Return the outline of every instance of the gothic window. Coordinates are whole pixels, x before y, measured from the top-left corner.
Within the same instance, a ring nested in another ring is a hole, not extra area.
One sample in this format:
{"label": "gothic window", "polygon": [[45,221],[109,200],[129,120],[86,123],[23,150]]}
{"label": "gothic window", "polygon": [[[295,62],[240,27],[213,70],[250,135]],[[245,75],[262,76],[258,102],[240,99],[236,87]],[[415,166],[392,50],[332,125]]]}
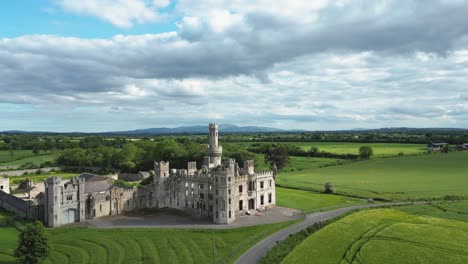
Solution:
{"label": "gothic window", "polygon": [[228,199],[228,203],[230,206],[231,202],[231,198]]}
{"label": "gothic window", "polygon": [[264,197],[262,194],[260,197],[260,204],[263,205],[264,205]]}
{"label": "gothic window", "polygon": [[200,199],[204,199],[204,193],[200,193]]}
{"label": "gothic window", "polygon": [[239,185],[239,193],[242,193],[243,191],[243,185]]}
{"label": "gothic window", "polygon": [[231,177],[228,177],[228,182],[231,182]]}
{"label": "gothic window", "polygon": [[231,210],[229,210],[229,218],[231,218]]}
{"label": "gothic window", "polygon": [[260,183],[260,188],[263,189],[264,187],[264,183],[262,180]]}
{"label": "gothic window", "polygon": [[269,187],[272,187],[272,180],[269,180]]}
{"label": "gothic window", "polygon": [[268,203],[272,203],[272,195],[270,192],[268,195]]}
{"label": "gothic window", "polygon": [[231,194],[231,190],[229,188],[228,192],[229,196]]}
{"label": "gothic window", "polygon": [[102,212],[102,205],[100,205],[99,208],[100,208],[100,212]]}

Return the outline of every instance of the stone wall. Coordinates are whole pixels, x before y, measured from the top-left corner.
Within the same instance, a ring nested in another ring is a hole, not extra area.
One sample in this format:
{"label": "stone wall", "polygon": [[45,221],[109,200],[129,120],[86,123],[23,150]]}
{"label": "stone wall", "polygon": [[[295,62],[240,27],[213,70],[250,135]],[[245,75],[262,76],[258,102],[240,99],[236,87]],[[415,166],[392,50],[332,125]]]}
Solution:
{"label": "stone wall", "polygon": [[14,213],[22,217],[28,217],[28,202],[22,199],[0,190],[0,207],[4,208],[6,210]]}

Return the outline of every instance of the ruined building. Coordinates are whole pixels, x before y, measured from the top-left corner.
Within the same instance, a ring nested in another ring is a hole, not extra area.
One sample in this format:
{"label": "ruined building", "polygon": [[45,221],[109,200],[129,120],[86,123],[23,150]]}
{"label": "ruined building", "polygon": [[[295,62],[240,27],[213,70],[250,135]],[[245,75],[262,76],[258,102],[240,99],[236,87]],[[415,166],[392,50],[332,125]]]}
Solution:
{"label": "ruined building", "polygon": [[[206,217],[218,224],[230,224],[240,215],[257,211],[262,211],[274,206],[276,202],[275,189],[276,170],[270,171],[263,171],[255,170],[253,160],[245,161],[242,168],[232,159],[222,161],[222,147],[218,143],[218,124],[209,124],[209,141],[202,166],[198,168],[196,162],[189,162],[185,169],[170,169],[169,162],[161,161],[155,162],[153,182],[147,186],[129,188],[113,185],[113,179],[108,177],[85,174],[63,182],[59,177],[51,177],[47,179],[41,189],[31,185],[31,189],[44,191],[35,191],[35,197],[30,196],[22,200],[9,194],[4,190],[0,190],[0,200],[5,203],[3,207],[29,218],[43,218],[49,228],[109,215],[116,215],[137,209],[152,208],[173,208],[189,212],[195,215]],[[5,189],[7,185],[4,181],[1,186]]]}

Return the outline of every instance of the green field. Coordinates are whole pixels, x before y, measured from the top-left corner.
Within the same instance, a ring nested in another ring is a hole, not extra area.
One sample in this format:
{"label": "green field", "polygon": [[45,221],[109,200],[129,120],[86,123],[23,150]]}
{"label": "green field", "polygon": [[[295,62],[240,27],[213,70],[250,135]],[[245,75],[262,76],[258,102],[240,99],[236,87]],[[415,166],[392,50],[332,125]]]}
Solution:
{"label": "green field", "polygon": [[[308,157],[304,157],[290,156],[290,160],[286,167],[282,170],[283,172],[292,171],[300,171],[313,168],[317,168],[330,166],[334,166],[340,164],[340,165],[345,164],[351,163],[354,161],[346,160],[341,160],[325,158]],[[255,167],[258,169],[270,169],[270,165],[264,162],[264,155],[256,154],[255,161],[256,162]]]}
{"label": "green field", "polygon": [[329,263],[380,263],[384,264],[391,263],[403,264],[408,263],[446,263],[457,264],[468,263],[468,226],[467,222],[414,214],[412,211],[420,209],[416,208],[396,209],[376,209],[355,213],[325,227],[321,230],[311,235],[300,244],[284,259],[282,263],[307,263],[311,261],[324,264]]}
{"label": "green field", "polygon": [[23,165],[29,163],[39,165],[46,162],[52,162],[56,160],[56,159],[59,155],[59,153],[55,153],[49,154],[50,153],[46,154],[42,154],[35,156],[25,158],[8,162],[4,162],[0,164],[0,165],[4,166],[15,165]]}
{"label": "green field", "polygon": [[[308,151],[312,147],[317,147],[321,151],[339,154],[359,154],[359,148],[362,146],[368,146],[372,147],[374,153],[374,157],[387,157],[396,156],[402,153],[405,155],[414,155],[421,154],[426,152],[426,144],[412,144],[390,143],[375,143],[333,142],[273,142],[279,144],[291,144],[296,145]],[[248,142],[239,143],[246,147],[256,143]],[[272,143],[270,142],[258,142],[261,143]]]}
{"label": "green field", "polygon": [[13,155],[11,155],[10,151],[6,150],[0,150],[0,165],[4,163],[21,159],[29,157],[33,157],[34,155],[32,152],[32,150],[15,150],[13,151]]}
{"label": "green field", "polygon": [[278,206],[287,207],[301,210],[306,211],[311,211],[316,210],[320,208],[331,210],[333,208],[344,207],[354,205],[365,202],[365,201],[344,196],[324,194],[308,191],[293,189],[276,187],[276,200]]}
{"label": "green field", "polygon": [[322,191],[326,182],[332,182],[338,193],[354,196],[398,200],[440,198],[449,195],[455,195],[468,197],[468,152],[455,152],[446,154],[437,154],[387,158],[364,161],[354,162],[339,166],[306,169],[299,171],[281,171],[277,180],[278,185]]}
{"label": "green field", "polygon": [[[114,264],[121,263],[207,263],[212,262],[212,233],[215,232],[216,250],[216,257],[218,261],[224,260],[227,262],[231,262],[250,246],[263,238],[289,225],[294,222],[281,223],[223,230],[146,228],[112,229],[72,228],[58,228],[49,230],[51,243],[54,249],[49,259],[44,263],[110,263]],[[11,227],[0,227],[0,263],[13,263],[12,253],[16,245],[18,231]]]}

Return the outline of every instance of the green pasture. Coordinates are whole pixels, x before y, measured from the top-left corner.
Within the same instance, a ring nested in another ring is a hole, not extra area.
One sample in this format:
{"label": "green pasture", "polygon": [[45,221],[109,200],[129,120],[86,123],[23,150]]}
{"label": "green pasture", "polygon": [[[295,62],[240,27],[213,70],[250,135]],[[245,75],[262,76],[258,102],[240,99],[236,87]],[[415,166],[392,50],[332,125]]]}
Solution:
{"label": "green pasture", "polygon": [[436,153],[436,154],[388,158],[354,162],[339,166],[325,167],[291,171],[285,170],[279,173],[276,183],[281,186],[323,191],[325,182],[331,182],[338,193],[352,196],[398,200],[440,198],[449,195],[468,196],[468,152],[455,152],[446,154]]}
{"label": "green pasture", "polygon": [[[339,154],[359,154],[359,148],[362,146],[368,146],[372,147],[374,153],[374,157],[386,157],[397,156],[401,153],[404,155],[417,155],[426,152],[426,144],[413,144],[391,143],[371,143],[339,142],[273,142],[279,144],[289,144],[296,145],[308,151],[312,147],[317,147],[321,151]],[[242,142],[238,143],[246,147],[247,147],[253,144],[260,143],[273,143],[271,142]]]}
{"label": "green pasture", "polygon": [[0,165],[4,166],[15,165],[23,165],[29,163],[35,164],[39,165],[46,162],[51,162],[55,161],[60,154],[58,153],[49,153],[45,154],[42,154],[29,157],[17,160],[6,162],[1,163]]}
{"label": "green pasture", "polygon": [[[208,263],[212,262],[212,237],[214,232],[216,248],[216,257],[217,261],[233,262],[240,254],[253,244],[267,236],[293,223],[293,222],[281,223],[240,228],[219,230],[195,229],[138,228],[118,229],[68,228],[49,229],[51,244],[53,248],[52,255],[43,263],[110,263],[114,264],[121,263]],[[18,231],[10,227],[0,227],[0,263],[13,263],[12,253],[16,245]]]}
{"label": "green pasture", "polygon": [[[290,160],[286,167],[282,170],[283,172],[290,171],[300,171],[313,168],[317,168],[331,166],[340,165],[349,163],[354,162],[349,160],[341,160],[325,158],[308,157],[304,157],[290,156]],[[258,169],[262,169],[269,170],[271,166],[264,161],[264,155],[260,154],[256,154],[255,159],[255,167]]]}
{"label": "green pasture", "polygon": [[32,152],[32,150],[15,150],[13,151],[13,155],[10,154],[12,153],[8,150],[0,150],[0,165],[4,165],[2,164],[5,163],[13,161],[30,157],[34,156],[34,154]]}
{"label": "green pasture", "polygon": [[468,263],[468,223],[466,222],[413,214],[394,209],[376,209],[355,213],[325,227],[307,238],[285,257],[282,263],[307,263],[311,262],[324,264],[331,263],[349,264],[354,263],[377,263],[388,264],[392,263],[405,264],[423,263],[425,264],[438,263],[457,264]]}
{"label": "green pasture", "polygon": [[358,199],[342,196],[329,194],[325,194],[302,190],[276,187],[276,202],[278,206],[287,207],[305,211],[311,211],[316,210],[322,208],[330,210],[334,208],[350,206],[365,202],[364,200]]}

